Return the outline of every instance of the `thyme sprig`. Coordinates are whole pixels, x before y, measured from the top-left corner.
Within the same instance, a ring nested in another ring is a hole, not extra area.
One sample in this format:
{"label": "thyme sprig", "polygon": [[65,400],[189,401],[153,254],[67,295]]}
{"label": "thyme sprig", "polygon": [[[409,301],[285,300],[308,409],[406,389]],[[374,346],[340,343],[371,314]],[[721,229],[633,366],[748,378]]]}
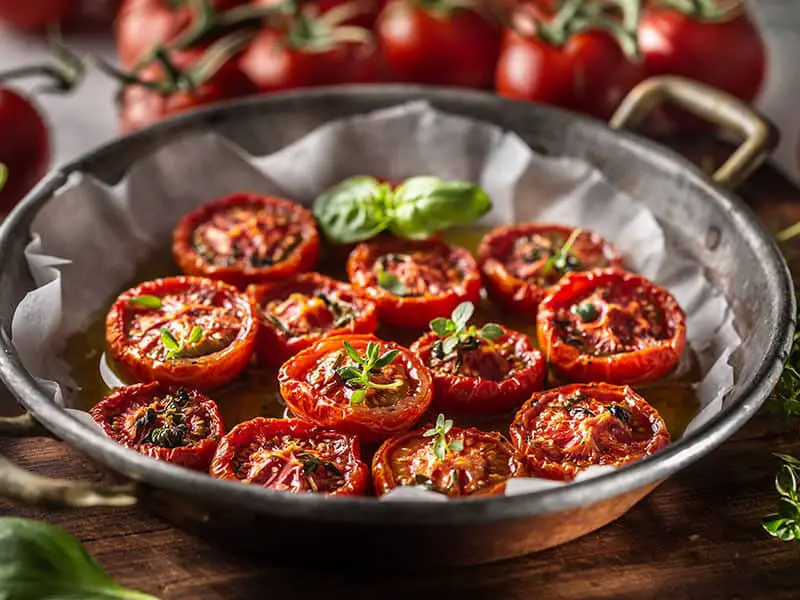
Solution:
{"label": "thyme sprig", "polygon": [[348,342],[344,340],[343,344],[344,352],[357,364],[338,367],[336,372],[339,377],[344,380],[345,385],[353,389],[350,401],[351,405],[364,404],[367,389],[381,389],[390,390],[400,388],[403,384],[402,379],[396,379],[391,383],[383,384],[372,381],[372,375],[377,373],[394,361],[400,350],[393,349],[381,354],[381,344],[372,341],[368,343],[363,356]]}
{"label": "thyme sprig", "polygon": [[162,344],[168,351],[166,357],[167,360],[182,358],[188,347],[196,344],[203,338],[203,329],[199,326],[194,326],[187,337],[178,339],[165,327],[162,327],[160,331],[160,340]]}
{"label": "thyme sprig", "polygon": [[574,266],[575,257],[569,254],[574,244],[581,233],[582,229],[576,227],[572,232],[563,245],[554,253],[550,257],[541,269],[541,275],[546,276],[555,271],[560,274],[564,274]]}
{"label": "thyme sprig", "polygon": [[442,338],[435,343],[432,350],[435,355],[441,359],[454,350],[469,350],[477,348],[482,339],[493,341],[503,336],[503,329],[495,323],[488,323],[479,328],[468,324],[474,313],[475,307],[470,301],[459,304],[453,311],[450,318],[435,318],[429,324],[431,331]]}
{"label": "thyme sprig", "polygon": [[435,455],[439,461],[444,461],[449,451],[456,452],[463,450],[463,441],[455,439],[447,442],[447,437],[453,426],[453,419],[445,419],[445,415],[440,413],[437,418],[434,427],[430,428],[423,433],[423,437],[435,437],[433,445],[433,450]]}

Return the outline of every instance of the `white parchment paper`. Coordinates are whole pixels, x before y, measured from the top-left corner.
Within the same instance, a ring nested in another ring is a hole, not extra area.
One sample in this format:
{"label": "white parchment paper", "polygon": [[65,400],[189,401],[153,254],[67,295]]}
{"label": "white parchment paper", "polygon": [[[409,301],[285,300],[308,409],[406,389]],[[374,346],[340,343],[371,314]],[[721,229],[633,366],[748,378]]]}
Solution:
{"label": "white parchment paper", "polygon": [[[721,410],[723,398],[733,385],[733,371],[727,360],[740,343],[726,299],[708,281],[701,266],[679,247],[672,246],[651,211],[611,185],[598,170],[580,159],[544,157],[531,150],[518,136],[490,124],[440,112],[419,101],[368,114],[330,122],[270,156],[254,157],[212,132],[177,139],[134,164],[121,183],[111,188],[88,176],[78,176],[45,205],[34,220],[26,256],[37,286],[18,305],[12,324],[12,339],[25,367],[52,391],[54,401],[69,408],[77,390],[66,363],[58,355],[68,337],[86,327],[92,314],[108,305],[114,293],[134,276],[135,267],[155,251],[169,246],[173,227],[184,214],[221,195],[243,190],[281,195],[308,205],[326,188],[352,175],[366,174],[394,180],[424,174],[479,182],[493,199],[494,209],[481,220],[485,225],[537,220],[591,228],[616,244],[628,266],[670,290],[687,313],[687,342],[699,359],[703,379],[696,386],[702,409],[686,430],[694,430]],[[509,483],[507,494],[524,493],[566,484],[532,478],[521,478]],[[415,488],[389,493],[384,499],[441,500],[443,496]],[[605,472],[603,468],[591,468],[581,475],[582,479]]]}

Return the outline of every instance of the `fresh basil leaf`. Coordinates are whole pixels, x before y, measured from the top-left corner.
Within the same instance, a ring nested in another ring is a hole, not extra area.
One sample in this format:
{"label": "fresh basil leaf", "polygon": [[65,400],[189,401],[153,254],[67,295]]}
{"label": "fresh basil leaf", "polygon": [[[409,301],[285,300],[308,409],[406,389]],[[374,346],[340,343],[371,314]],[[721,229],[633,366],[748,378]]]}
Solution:
{"label": "fresh basil leaf", "polygon": [[463,450],[464,446],[462,440],[453,440],[449,443],[448,447],[451,451],[455,452],[459,452]]}
{"label": "fresh basil leaf", "polygon": [[314,201],[313,212],[325,235],[330,241],[338,243],[352,243],[362,241],[375,236],[389,226],[390,218],[387,212],[387,203],[391,190],[387,185],[379,183],[375,178],[364,176],[357,176],[345,180],[327,190]]}
{"label": "fresh basil leaf", "polygon": [[362,358],[349,342],[345,341],[344,340],[343,345],[345,351],[350,358],[359,364],[362,364],[363,360]]}
{"label": "fresh basil leaf", "polygon": [[459,304],[452,312],[452,319],[458,331],[464,328],[474,314],[474,306],[471,302],[467,301]]}
{"label": "fresh basil leaf", "polygon": [[382,368],[389,365],[399,354],[399,350],[390,350],[380,357],[375,363],[375,368]]}
{"label": "fresh basil leaf", "polygon": [[15,600],[157,600],[154,596],[119,587],[77,540],[66,532],[43,522],[3,516],[0,520],[0,597]]}
{"label": "fresh basil leaf", "polygon": [[398,236],[415,239],[424,238],[444,229],[473,222],[491,209],[492,203],[487,193],[474,183],[459,181],[446,181],[436,177],[425,176],[409,178],[395,191],[389,203],[390,229]]}
{"label": "fresh basil leaf", "polygon": [[170,331],[166,328],[161,328],[160,333],[160,339],[162,344],[165,348],[171,352],[176,352],[180,351],[180,344]]}
{"label": "fresh basil leaf", "polygon": [[439,317],[437,317],[430,322],[429,327],[432,332],[441,337],[445,337],[456,332],[456,324],[450,319]]}
{"label": "fresh basil leaf", "polygon": [[161,298],[151,295],[141,295],[130,299],[128,302],[129,304],[145,308],[158,309],[162,308],[163,304]]}
{"label": "fresh basil leaf", "polygon": [[194,326],[190,332],[188,339],[188,343],[195,344],[200,341],[203,335],[203,329],[199,326]]}
{"label": "fresh basil leaf", "polygon": [[408,291],[404,284],[393,274],[382,269],[377,270],[377,278],[379,286],[383,289],[394,295],[401,296],[407,295]]}
{"label": "fresh basil leaf", "polygon": [[458,337],[454,335],[445,339],[442,344],[442,349],[444,354],[448,354],[453,351],[456,347],[458,345],[459,341]]}
{"label": "fresh basil leaf", "polygon": [[492,323],[486,323],[481,329],[479,333],[480,337],[490,340],[494,340],[498,339],[503,336],[503,329],[499,325]]}
{"label": "fresh basil leaf", "polygon": [[365,401],[366,389],[357,389],[352,392],[350,399],[350,405],[362,405]]}

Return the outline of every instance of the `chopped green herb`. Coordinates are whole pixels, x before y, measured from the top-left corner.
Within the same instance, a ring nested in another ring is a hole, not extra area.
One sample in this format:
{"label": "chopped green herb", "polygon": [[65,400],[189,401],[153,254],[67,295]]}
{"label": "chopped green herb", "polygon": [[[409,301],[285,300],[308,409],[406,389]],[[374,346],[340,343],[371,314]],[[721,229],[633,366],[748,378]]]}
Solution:
{"label": "chopped green herb", "polygon": [[151,295],[140,295],[129,300],[128,303],[137,306],[145,308],[156,309],[162,308],[163,304],[161,298]]}
{"label": "chopped green herb", "polygon": [[598,317],[599,313],[594,303],[590,302],[585,302],[579,305],[574,305],[571,310],[576,315],[584,322],[589,322],[593,321]]}

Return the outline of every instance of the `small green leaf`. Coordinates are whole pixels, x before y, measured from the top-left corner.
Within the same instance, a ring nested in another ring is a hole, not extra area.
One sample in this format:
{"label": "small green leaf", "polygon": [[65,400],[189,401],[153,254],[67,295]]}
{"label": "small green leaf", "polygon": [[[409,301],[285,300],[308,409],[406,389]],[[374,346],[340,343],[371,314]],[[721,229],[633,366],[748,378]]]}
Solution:
{"label": "small green leaf", "polygon": [[435,424],[437,429],[441,430],[444,426],[445,422],[445,415],[440,413],[437,417],[436,422]]}
{"label": "small green leaf", "polygon": [[189,335],[188,340],[188,344],[194,344],[198,343],[201,339],[203,335],[203,329],[199,326],[194,326]]}
{"label": "small green leaf", "polygon": [[779,494],[783,496],[793,497],[797,492],[797,479],[794,469],[787,464],[783,464],[776,475],[775,484],[776,488]]}
{"label": "small green leaf", "polygon": [[444,436],[438,436],[435,440],[433,446],[433,450],[435,455],[439,461],[444,461],[446,457],[446,442]]}
{"label": "small green leaf", "polygon": [[405,285],[393,274],[381,269],[377,270],[377,277],[378,285],[383,289],[394,295],[400,296],[404,296],[408,294],[408,291]]}
{"label": "small green leaf", "polygon": [[367,345],[365,355],[368,363],[374,365],[378,357],[380,350],[380,345],[370,341]]}
{"label": "small green leaf", "polygon": [[0,163],[0,192],[3,189],[8,179],[8,168],[4,163]]}
{"label": "small green leaf", "polygon": [[362,371],[354,366],[345,366],[337,369],[337,375],[346,381],[356,380],[360,380],[362,375]]}
{"label": "small green leaf", "polygon": [[576,240],[582,231],[580,228],[575,228],[565,242],[548,260],[542,268],[541,273],[542,275],[547,276],[552,270],[563,271],[566,264],[566,259]]}
{"label": "small green leaf", "polygon": [[452,419],[448,419],[443,422],[443,423],[441,428],[442,434],[447,434],[452,429],[453,425],[453,421]]}
{"label": "small green leaf", "polygon": [[456,324],[450,319],[439,317],[437,317],[430,322],[429,327],[432,332],[441,337],[445,337],[456,332]]}
{"label": "small green leaf", "polygon": [[498,325],[493,323],[486,323],[481,329],[479,333],[480,337],[490,340],[496,340],[502,337],[504,332],[502,328]]}
{"label": "small green leaf", "polygon": [[772,514],[762,518],[762,527],[771,535],[777,537],[777,533],[779,530],[784,528],[789,521],[789,519],[784,518],[777,514]]}
{"label": "small green leaf", "polygon": [[337,243],[352,243],[366,240],[373,237],[388,227],[390,222],[388,206],[392,192],[388,185],[379,183],[375,178],[364,176],[357,176],[345,180],[327,190],[314,200],[313,213],[328,240]]}
{"label": "small green leaf", "polygon": [[447,338],[442,342],[442,349],[444,354],[448,354],[454,350],[459,342],[459,338],[454,335]]}
{"label": "small green leaf", "polygon": [[351,359],[359,364],[363,364],[364,360],[362,358],[349,342],[345,341],[343,343],[344,350]]}
{"label": "small green leaf", "polygon": [[437,430],[434,426],[434,428],[430,428],[426,430],[423,434],[423,437],[431,437],[437,435]]}
{"label": "small green leaf", "polygon": [[160,339],[162,344],[168,351],[173,352],[179,352],[181,348],[179,343],[170,331],[165,327],[160,329]]}
{"label": "small green leaf", "polygon": [[789,519],[800,520],[800,509],[796,502],[786,497],[780,497],[778,500],[778,514],[783,517]]}
{"label": "small green leaf", "polygon": [[274,325],[281,331],[286,334],[291,335],[292,332],[288,326],[279,318],[271,313],[265,313],[265,315],[270,322]]}
{"label": "small green leaf", "polygon": [[128,302],[129,304],[141,307],[153,309],[158,309],[162,308],[163,304],[161,298],[151,295],[141,295],[130,299]]}
{"label": "small green leaf", "polygon": [[390,350],[381,356],[375,363],[374,367],[379,369],[389,365],[391,363],[392,363],[399,353],[399,350]]}
{"label": "small green leaf", "polygon": [[470,301],[460,303],[454,310],[451,317],[456,327],[457,331],[463,329],[467,324],[473,315],[474,313],[474,306]]}
{"label": "small green leaf", "polygon": [[585,302],[578,305],[574,305],[571,310],[577,316],[584,322],[590,322],[595,320],[598,316],[598,311],[594,303],[590,302]]}
{"label": "small green leaf", "polygon": [[787,464],[800,469],[800,460],[790,455],[777,453],[773,454]]}
{"label": "small green leaf", "polygon": [[364,404],[366,395],[366,389],[357,389],[352,392],[350,399],[350,405],[359,405]]}
{"label": "small green leaf", "polygon": [[459,452],[463,450],[464,446],[462,440],[453,440],[449,443],[448,447],[451,451],[455,452]]}

